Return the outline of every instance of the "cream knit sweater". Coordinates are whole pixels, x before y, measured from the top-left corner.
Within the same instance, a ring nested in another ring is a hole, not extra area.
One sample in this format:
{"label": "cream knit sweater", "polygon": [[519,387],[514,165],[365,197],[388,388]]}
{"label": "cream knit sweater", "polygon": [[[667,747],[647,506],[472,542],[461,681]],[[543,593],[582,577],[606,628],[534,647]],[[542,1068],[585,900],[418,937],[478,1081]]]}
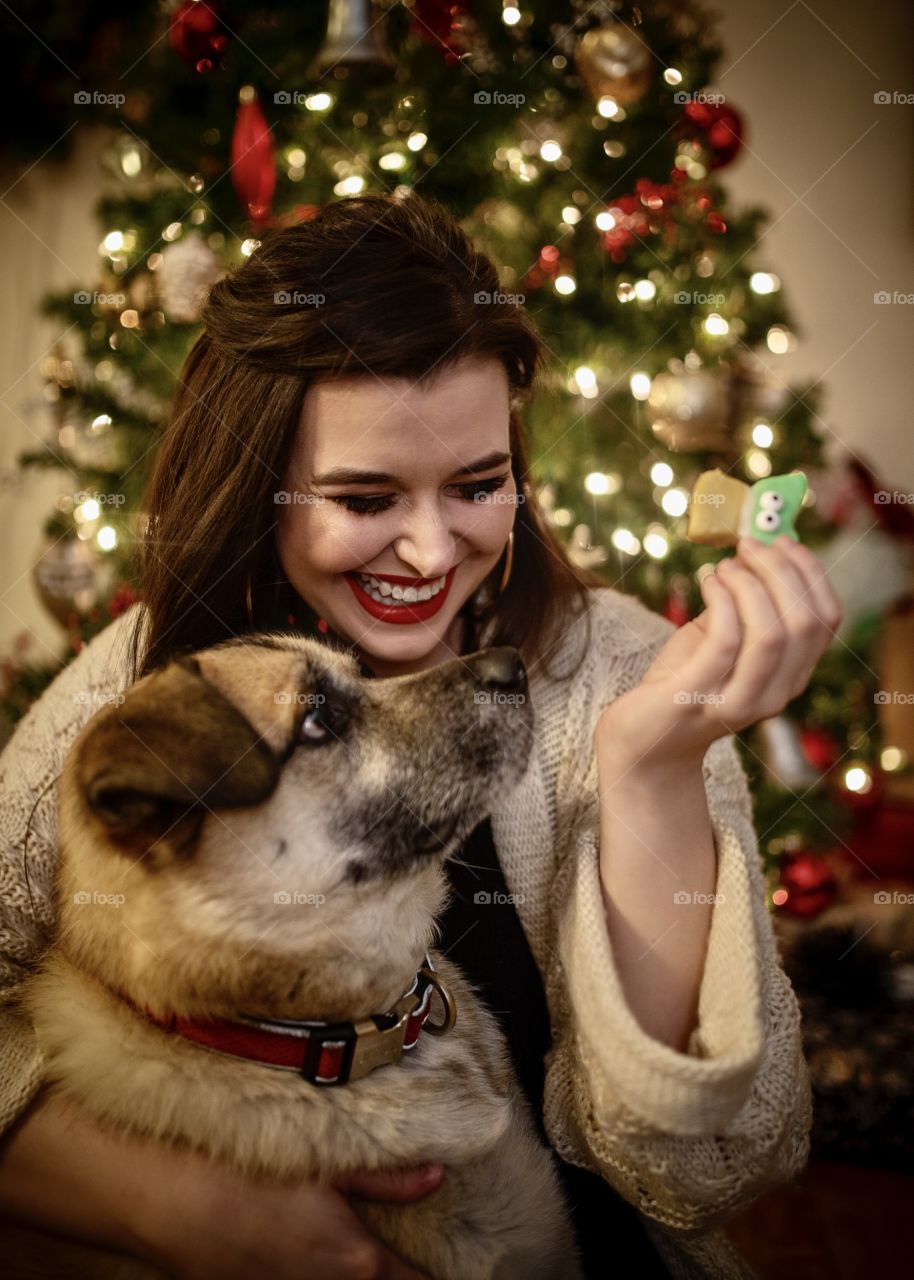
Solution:
{"label": "cream knit sweater", "polygon": [[[582,664],[571,680],[556,680],[541,663],[530,669],[530,692],[536,716],[536,746],[525,777],[492,816],[497,852],[546,987],[553,1029],[545,1086],[545,1125],[554,1149],[565,1159],[600,1174],[637,1208],[673,1277],[713,1277],[745,1279],[754,1275],[719,1228],[765,1190],[796,1175],[807,1162],[812,1113],[809,1078],[802,1052],[798,1003],[776,953],[744,774],[732,739],[717,741],[706,754],[704,773],[718,857],[718,880],[699,1003],[699,1023],[684,1054],[645,1034],[625,1001],[605,927],[598,866],[599,817],[592,733],[601,708],[637,683],[672,627],[633,598],[608,588],[590,592],[590,644],[586,614],[570,621],[563,640],[547,661],[555,675],[566,671],[587,645]],[[108,699],[130,685],[128,634],[145,620],[145,607],[138,603],[96,636],[58,676],[22,720],[0,758],[0,1131],[5,1130],[33,1099],[42,1078],[42,1060],[29,1024],[10,1009],[10,997],[53,934],[52,894],[57,842],[56,783],[67,751],[82,726]],[[625,1274],[625,1265],[606,1238],[607,1276]]]}

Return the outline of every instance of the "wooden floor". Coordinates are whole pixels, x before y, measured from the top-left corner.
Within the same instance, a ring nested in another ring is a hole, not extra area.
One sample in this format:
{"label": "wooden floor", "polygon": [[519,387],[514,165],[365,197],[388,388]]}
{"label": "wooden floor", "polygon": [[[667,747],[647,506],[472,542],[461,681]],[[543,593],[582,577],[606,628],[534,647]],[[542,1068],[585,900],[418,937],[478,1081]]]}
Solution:
{"label": "wooden floor", "polygon": [[909,1280],[914,1274],[914,1176],[861,1166],[811,1161],[797,1181],[763,1196],[742,1215],[727,1225],[726,1231],[763,1280],[871,1280]]}

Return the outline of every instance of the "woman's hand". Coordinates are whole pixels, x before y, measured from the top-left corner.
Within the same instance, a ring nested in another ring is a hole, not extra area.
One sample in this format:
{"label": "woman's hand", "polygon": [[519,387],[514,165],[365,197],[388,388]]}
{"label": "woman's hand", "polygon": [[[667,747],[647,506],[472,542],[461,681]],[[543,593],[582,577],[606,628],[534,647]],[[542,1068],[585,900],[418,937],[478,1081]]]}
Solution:
{"label": "woman's hand", "polygon": [[352,1175],[330,1187],[310,1181],[275,1181],[243,1177],[194,1150],[165,1147],[144,1138],[103,1129],[88,1116],[45,1086],[0,1141],[0,1216],[18,1226],[45,1234],[47,1240],[66,1238],[138,1259],[179,1280],[248,1280],[253,1275],[285,1280],[422,1280],[422,1274],[391,1252],[360,1220],[346,1198],[350,1193],[376,1200],[415,1201],[437,1189],[444,1175],[443,1165]]}
{"label": "woman's hand", "polygon": [[244,1280],[261,1275],[283,1280],[427,1280],[426,1276],[389,1250],[358,1218],[346,1199],[347,1193],[378,1200],[411,1201],[430,1193],[440,1184],[443,1172],[441,1164],[385,1172],[353,1174],[331,1186],[310,1181],[280,1182],[243,1178],[194,1154],[190,1173],[156,1200],[152,1214],[142,1214],[135,1228],[141,1257],[181,1280]]}
{"label": "woman's hand", "polygon": [[805,688],[813,669],[841,621],[840,607],[817,557],[806,547],[783,535],[770,546],[753,539],[741,539],[735,556],[724,559],[700,584],[706,610],[672,634],[636,688],[616,699],[600,716],[594,738],[605,756],[611,756],[614,769],[699,763],[711,742],[777,713]]}

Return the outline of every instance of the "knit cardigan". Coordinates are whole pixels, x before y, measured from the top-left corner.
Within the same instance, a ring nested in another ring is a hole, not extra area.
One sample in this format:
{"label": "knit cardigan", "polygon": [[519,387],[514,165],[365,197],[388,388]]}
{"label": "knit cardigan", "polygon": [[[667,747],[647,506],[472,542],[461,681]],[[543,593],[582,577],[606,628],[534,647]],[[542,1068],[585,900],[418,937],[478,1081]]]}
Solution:
{"label": "knit cardigan", "polygon": [[[550,1143],[563,1159],[599,1174],[636,1208],[672,1276],[685,1280],[707,1277],[747,1280],[755,1275],[720,1227],[765,1191],[796,1176],[807,1162],[812,1114],[811,1086],[803,1054],[798,1002],[778,958],[753,825],[746,779],[732,738],[720,739],[709,748],[702,765],[717,856],[717,885],[699,997],[697,1024],[683,1053],[642,1031],[625,998],[607,930],[599,874],[599,815],[593,731],[602,708],[637,684],[673,626],[628,595],[603,587],[589,592],[587,609],[569,620],[564,636],[545,661],[528,664],[536,738],[526,774],[516,789],[498,799],[491,826],[498,855],[545,986],[554,1039],[546,1063],[544,1122]],[[36,1096],[44,1065],[31,1027],[11,1003],[28,970],[53,937],[53,882],[57,844],[57,782],[67,752],[82,726],[106,702],[130,685],[129,638],[146,620],[146,605],[136,603],[82,648],[23,717],[0,757],[0,1128],[5,1131]],[[606,1239],[607,1276],[625,1266]]]}

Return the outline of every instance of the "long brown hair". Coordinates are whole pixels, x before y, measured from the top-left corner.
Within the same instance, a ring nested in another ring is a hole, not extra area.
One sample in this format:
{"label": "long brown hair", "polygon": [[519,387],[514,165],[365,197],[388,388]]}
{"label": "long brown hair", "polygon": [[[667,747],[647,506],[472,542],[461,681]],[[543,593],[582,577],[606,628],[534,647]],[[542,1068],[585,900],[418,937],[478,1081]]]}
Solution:
{"label": "long brown hair", "polygon": [[543,358],[543,344],[527,315],[500,291],[496,267],[471,242],[443,206],[409,193],[405,198],[377,195],[349,198],[323,206],[308,222],[268,232],[251,256],[212,288],[203,312],[204,329],[184,365],[144,501],[148,521],[140,558],[140,596],[146,605],[145,654],[139,670],[139,631],[134,634],[133,663],[139,677],[177,656],[253,630],[313,630],[317,618],[285,578],[276,553],[276,500],[308,387],[320,378],[353,374],[403,376],[426,384],[441,370],[469,355],[500,358],[511,386],[510,445],[517,492],[524,495],[515,518],[513,568],[506,588],[497,594],[504,563],[501,559],[467,613],[477,638],[485,626],[487,643],[517,646],[528,664],[545,660],[600,579],[572,565],[537,505],[529,470],[529,451],[517,404],[532,391]]}

